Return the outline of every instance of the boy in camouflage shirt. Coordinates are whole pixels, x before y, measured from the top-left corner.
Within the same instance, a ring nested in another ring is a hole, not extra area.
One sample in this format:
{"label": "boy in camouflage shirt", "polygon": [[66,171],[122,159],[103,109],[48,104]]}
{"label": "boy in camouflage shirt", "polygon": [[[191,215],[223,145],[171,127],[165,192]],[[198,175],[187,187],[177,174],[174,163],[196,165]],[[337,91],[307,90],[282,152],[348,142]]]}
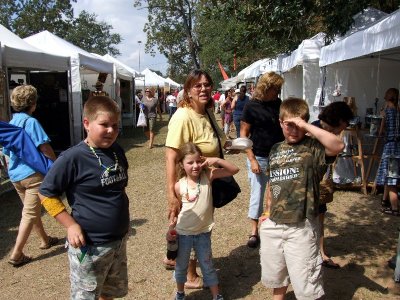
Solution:
{"label": "boy in camouflage shirt", "polygon": [[[261,245],[260,250],[262,274],[262,281],[265,286],[273,289],[273,299],[284,299],[289,283],[292,283],[293,289],[297,299],[318,299],[324,295],[321,273],[321,266],[322,260],[319,252],[317,232],[318,226],[319,184],[326,169],[329,157],[335,156],[342,151],[344,144],[337,136],[308,123],[309,111],[306,101],[296,98],[290,98],[281,103],[279,119],[286,140],[273,146],[269,157],[270,163],[268,171],[270,178],[266,199],[266,212],[261,219],[260,234]],[[307,133],[313,137],[306,136]]]}

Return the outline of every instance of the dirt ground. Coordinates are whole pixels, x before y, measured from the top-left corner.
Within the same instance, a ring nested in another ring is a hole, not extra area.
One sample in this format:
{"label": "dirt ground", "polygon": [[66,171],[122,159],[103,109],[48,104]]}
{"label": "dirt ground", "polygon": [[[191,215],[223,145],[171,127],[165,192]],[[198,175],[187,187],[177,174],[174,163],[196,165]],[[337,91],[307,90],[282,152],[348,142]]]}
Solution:
{"label": "dirt ground", "polygon": [[[393,271],[387,267],[387,260],[395,254],[400,218],[383,215],[380,211],[380,196],[364,195],[356,191],[336,191],[333,203],[329,204],[326,220],[326,242],[329,253],[341,266],[339,270],[324,269],[324,280],[327,299],[400,299],[400,288],[393,283]],[[129,295],[124,299],[173,299],[175,287],[171,272],[164,269],[162,262],[166,249],[165,235],[167,222],[166,217],[166,207],[164,145],[167,129],[167,115],[163,121],[158,123],[154,149],[148,150],[142,130],[125,130],[119,140],[125,149],[130,163],[128,194],[130,198],[130,208],[132,232],[128,243]],[[0,196],[0,299],[69,299],[69,273],[67,257],[63,244],[66,231],[44,212],[43,221],[48,234],[64,239],[62,243],[48,250],[39,250],[38,238],[32,233],[24,252],[34,257],[32,262],[20,268],[14,268],[7,263],[10,252],[16,237],[20,217],[21,205],[15,192],[10,192]],[[271,299],[271,290],[264,288],[260,282],[259,253],[257,249],[250,249],[246,247],[250,227],[247,218],[247,209],[249,194],[244,154],[226,156],[242,169],[236,177],[243,190],[236,200],[224,208],[217,209],[215,215],[216,225],[212,235],[213,254],[220,281],[222,293],[226,299]],[[212,299],[207,289],[188,291],[187,299]],[[295,299],[293,292],[289,292],[287,299]]]}

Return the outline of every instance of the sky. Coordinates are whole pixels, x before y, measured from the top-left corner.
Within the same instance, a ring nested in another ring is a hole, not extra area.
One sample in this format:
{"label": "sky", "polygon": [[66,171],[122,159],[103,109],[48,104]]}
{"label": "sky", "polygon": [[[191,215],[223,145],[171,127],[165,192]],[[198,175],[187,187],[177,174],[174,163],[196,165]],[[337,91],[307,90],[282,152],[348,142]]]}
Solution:
{"label": "sky", "polygon": [[[118,33],[122,37],[122,41],[117,47],[121,54],[120,56],[116,57],[120,61],[138,71],[141,71],[148,68],[161,71],[165,76],[168,65],[167,60],[163,55],[158,53],[157,49],[153,49],[157,52],[155,58],[144,52],[144,46],[146,42],[146,33],[142,31],[147,20],[147,9],[141,9],[133,6],[134,0],[78,0],[77,3],[71,2],[76,16],[83,10],[97,15],[97,21],[103,21],[112,26],[111,33]],[[140,70],[139,69],[139,51],[140,53]],[[142,41],[141,45],[137,41]]]}

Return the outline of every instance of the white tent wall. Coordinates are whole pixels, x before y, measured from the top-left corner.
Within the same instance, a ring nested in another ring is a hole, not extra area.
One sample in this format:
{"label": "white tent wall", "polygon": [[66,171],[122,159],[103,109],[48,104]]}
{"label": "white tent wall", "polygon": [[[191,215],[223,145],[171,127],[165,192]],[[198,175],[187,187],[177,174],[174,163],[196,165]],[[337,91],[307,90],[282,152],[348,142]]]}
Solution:
{"label": "white tent wall", "polygon": [[[376,58],[378,57],[370,58],[369,57],[355,60],[345,61],[327,66],[325,91],[329,102],[342,100],[344,96],[350,96],[355,97],[356,103],[358,108],[357,113],[361,118],[364,125],[367,108],[373,108],[375,114],[375,98],[379,98],[378,105],[378,114],[384,103],[383,97],[386,90],[391,87],[400,88],[400,77],[395,75],[400,68],[400,61],[396,61]],[[332,94],[337,83],[341,84],[341,97],[333,97]]]}
{"label": "white tent wall", "polygon": [[309,106],[310,114],[310,122],[317,120],[320,111],[319,107],[314,106],[315,99],[317,91],[320,86],[320,70],[319,66],[318,61],[309,61],[304,63],[302,67],[303,71],[303,93],[302,98],[306,100]]}
{"label": "white tent wall", "polygon": [[317,91],[320,86],[320,69],[317,61],[305,61],[302,66],[297,66],[291,69],[287,72],[283,73],[283,76],[285,81],[283,86],[281,95],[282,99],[286,99],[289,97],[294,97],[301,98],[306,100],[308,104],[310,112],[310,121],[317,120],[320,109],[318,107],[314,107],[314,103]]}
{"label": "white tent wall", "polygon": [[79,58],[75,58],[71,57],[71,73],[69,78],[72,88],[72,108],[71,106],[72,116],[73,138],[73,143],[76,144],[81,140],[83,135],[82,118],[82,88],[80,76],[80,69]]}
{"label": "white tent wall", "polygon": [[282,74],[282,75],[285,81],[282,87],[282,91],[281,95],[282,99],[285,99],[289,97],[295,97],[302,98],[303,94],[303,70],[302,66],[297,66],[286,72]]}
{"label": "white tent wall", "polygon": [[309,106],[310,114],[310,121],[313,121],[317,119],[319,112],[319,108],[314,106],[315,97],[320,84],[320,71],[318,62],[319,60],[320,50],[324,42],[325,33],[318,33],[318,34],[309,39],[303,40],[296,50],[295,50],[288,56],[284,57],[280,56],[281,63],[279,63],[279,57],[277,58],[280,69],[285,80],[282,91],[282,99],[285,99],[289,97],[298,97],[306,100]]}

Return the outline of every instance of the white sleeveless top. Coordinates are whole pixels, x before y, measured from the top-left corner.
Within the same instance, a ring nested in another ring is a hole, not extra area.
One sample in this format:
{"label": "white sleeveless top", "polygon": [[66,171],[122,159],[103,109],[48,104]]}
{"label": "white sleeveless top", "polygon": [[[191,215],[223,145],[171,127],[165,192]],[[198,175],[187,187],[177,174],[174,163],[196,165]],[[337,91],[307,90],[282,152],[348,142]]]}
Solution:
{"label": "white sleeveless top", "polygon": [[180,188],[180,193],[182,201],[182,208],[179,214],[176,227],[177,233],[183,235],[195,235],[211,231],[214,225],[214,221],[213,217],[214,209],[212,199],[211,185],[205,172],[202,172],[200,178],[200,190],[199,197],[194,201],[187,201],[187,192],[191,196],[195,196],[198,190],[197,187],[193,189],[187,187],[187,180],[185,176],[179,180]]}

